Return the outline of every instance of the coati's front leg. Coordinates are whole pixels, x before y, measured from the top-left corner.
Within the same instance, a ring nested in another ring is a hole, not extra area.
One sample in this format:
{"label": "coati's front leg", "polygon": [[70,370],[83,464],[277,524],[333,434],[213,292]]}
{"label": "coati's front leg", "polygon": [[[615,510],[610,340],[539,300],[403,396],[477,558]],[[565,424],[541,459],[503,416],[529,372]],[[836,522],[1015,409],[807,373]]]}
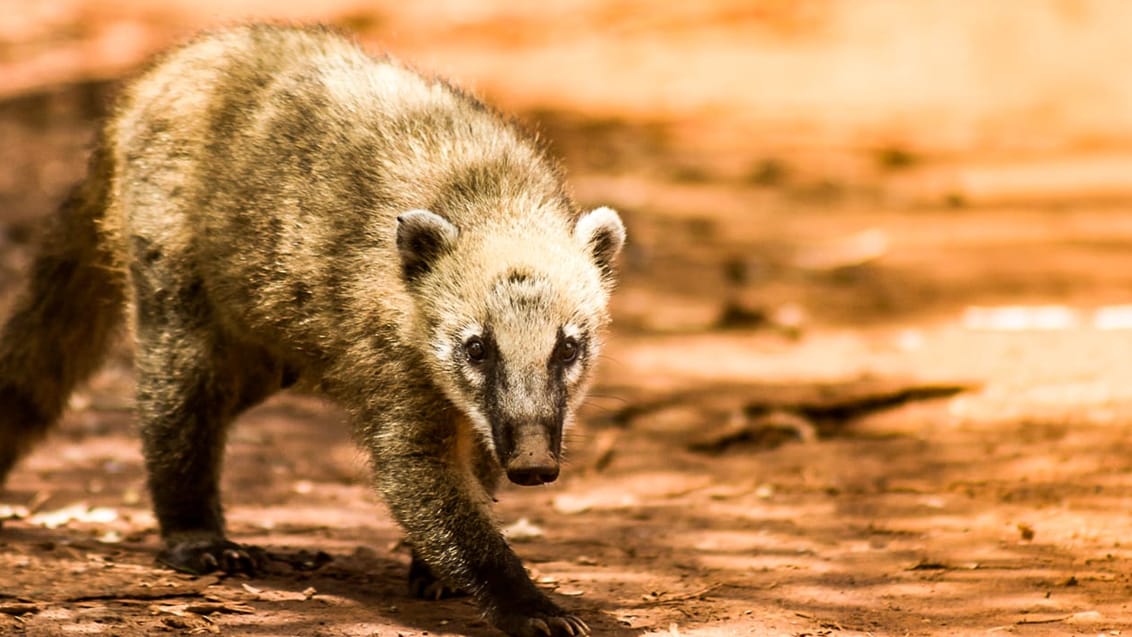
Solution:
{"label": "coati's front leg", "polygon": [[[478,439],[470,429],[470,424],[462,419],[455,435],[460,441],[456,446],[455,461],[461,464],[468,463],[467,469],[470,470],[485,493],[493,499],[502,475],[501,467],[494,459],[491,453]],[[436,574],[430,566],[413,550],[408,578],[410,593],[416,597],[429,600],[438,600],[467,595],[467,591],[459,589]],[[471,448],[470,459],[467,452]]]}
{"label": "coati's front leg", "polygon": [[199,286],[165,288],[162,295],[154,295],[142,279],[138,287],[137,399],[149,488],[165,545],[157,560],[175,569],[196,574],[218,570],[229,572],[254,572],[260,553],[226,539],[220,498],[219,481],[227,427],[239,412],[258,402],[278,388],[280,369],[263,352],[225,341],[210,322],[206,302]]}
{"label": "coati's front leg", "polygon": [[[520,561],[496,527],[489,507],[491,499],[461,454],[452,452],[461,444],[456,428],[451,425],[453,418],[425,408],[415,415],[402,404],[399,409],[384,410],[373,418],[379,422],[366,437],[376,465],[379,488],[395,517],[405,529],[417,558],[446,583],[475,597],[492,623],[507,634],[519,637],[588,635],[586,624],[551,601],[530,579]],[[435,422],[422,420],[429,415],[437,417]]]}
{"label": "coati's front leg", "polygon": [[410,594],[418,598],[433,601],[468,595],[467,591],[462,590],[450,584],[443,578],[437,575],[432,569],[418,554],[414,548],[412,554],[408,577]]}

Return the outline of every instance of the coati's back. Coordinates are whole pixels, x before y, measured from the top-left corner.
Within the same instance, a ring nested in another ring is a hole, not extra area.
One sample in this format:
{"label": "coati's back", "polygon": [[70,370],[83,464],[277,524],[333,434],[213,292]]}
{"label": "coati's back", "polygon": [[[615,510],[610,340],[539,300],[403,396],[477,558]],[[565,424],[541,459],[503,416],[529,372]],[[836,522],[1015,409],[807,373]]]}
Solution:
{"label": "coati's back", "polygon": [[519,227],[534,239],[545,232],[567,236],[576,213],[563,191],[557,171],[534,143],[477,101],[440,80],[427,78],[389,59],[375,59],[325,28],[299,29],[254,25],[203,37],[162,59],[125,94],[109,133],[115,155],[117,217],[107,224],[132,262],[145,263],[147,251],[164,259],[183,261],[177,269],[197,273],[212,302],[231,328],[273,343],[283,340],[302,353],[319,357],[349,345],[351,324],[372,335],[376,323],[404,324],[410,305],[399,285],[399,261],[392,241],[397,215],[412,209],[430,209],[447,218],[467,236]]}

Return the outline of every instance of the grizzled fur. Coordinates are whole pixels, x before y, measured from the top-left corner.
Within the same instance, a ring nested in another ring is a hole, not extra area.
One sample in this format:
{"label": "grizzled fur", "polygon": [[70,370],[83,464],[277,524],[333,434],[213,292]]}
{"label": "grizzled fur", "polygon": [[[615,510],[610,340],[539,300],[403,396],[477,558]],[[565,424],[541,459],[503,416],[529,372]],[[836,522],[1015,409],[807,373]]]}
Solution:
{"label": "grizzled fur", "polygon": [[0,480],[59,416],[72,389],[97,368],[118,323],[129,313],[137,346],[138,408],[150,490],[166,547],[158,559],[182,571],[251,570],[257,554],[226,539],[219,492],[219,475],[227,427],[240,412],[291,384],[327,396],[350,410],[360,443],[371,454],[375,484],[413,544],[412,587],[418,595],[473,594],[495,625],[512,635],[569,635],[589,632],[584,623],[562,610],[536,588],[494,524],[489,503],[502,475],[520,484],[541,484],[557,477],[563,429],[581,400],[599,350],[614,259],[625,237],[621,221],[609,208],[582,214],[568,196],[556,169],[534,142],[480,103],[440,80],[425,78],[390,59],[374,59],[326,30],[247,26],[207,35],[167,55],[127,88],[92,157],[90,172],[56,217],[31,274],[30,286],[0,335]]}

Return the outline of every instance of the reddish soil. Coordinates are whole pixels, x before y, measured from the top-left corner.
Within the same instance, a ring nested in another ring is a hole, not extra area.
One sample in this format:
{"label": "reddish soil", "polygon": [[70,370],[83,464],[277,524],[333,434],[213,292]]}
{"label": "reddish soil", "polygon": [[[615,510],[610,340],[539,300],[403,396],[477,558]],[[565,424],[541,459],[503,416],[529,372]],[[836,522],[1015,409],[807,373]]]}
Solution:
{"label": "reddish soil", "polygon": [[[1132,293],[1132,90],[1110,76],[1113,60],[1132,58],[1128,9],[1118,3],[1037,1],[1020,8],[953,3],[807,2],[615,3],[573,0],[510,8],[505,3],[322,3],[317,10],[241,0],[118,4],[72,0],[4,7],[0,47],[0,311],[20,286],[36,228],[82,171],[86,149],[115,82],[149,53],[200,27],[255,16],[329,20],[358,32],[362,40],[452,75],[537,127],[564,158],[579,200],[621,209],[631,236],[614,305],[615,324],[597,385],[572,438],[570,464],[554,486],[504,489],[497,512],[536,579],[602,635],[1118,635],[1132,630],[1132,324],[1121,305]],[[0,506],[0,635],[494,635],[468,600],[425,602],[408,597],[401,533],[366,484],[363,460],[336,408],[304,397],[282,395],[244,417],[230,440],[224,485],[232,537],[267,548],[275,558],[264,577],[184,577],[154,565],[158,542],[132,419],[129,350],[124,346],[79,397],[58,431],[13,472]]]}

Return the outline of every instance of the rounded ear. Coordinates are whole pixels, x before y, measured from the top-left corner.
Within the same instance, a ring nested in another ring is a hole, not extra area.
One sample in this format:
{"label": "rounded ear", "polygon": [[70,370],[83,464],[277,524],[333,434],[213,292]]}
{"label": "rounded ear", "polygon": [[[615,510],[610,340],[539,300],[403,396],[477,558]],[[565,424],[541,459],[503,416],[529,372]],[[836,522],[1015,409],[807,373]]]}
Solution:
{"label": "rounded ear", "polygon": [[574,228],[574,239],[586,248],[606,278],[611,278],[613,261],[622,248],[626,238],[626,230],[617,212],[607,207],[600,207],[580,216]]}
{"label": "rounded ear", "polygon": [[396,242],[402,266],[402,276],[406,282],[412,282],[430,270],[436,259],[449,251],[459,234],[458,228],[442,217],[428,210],[418,209],[406,212],[397,217]]}

